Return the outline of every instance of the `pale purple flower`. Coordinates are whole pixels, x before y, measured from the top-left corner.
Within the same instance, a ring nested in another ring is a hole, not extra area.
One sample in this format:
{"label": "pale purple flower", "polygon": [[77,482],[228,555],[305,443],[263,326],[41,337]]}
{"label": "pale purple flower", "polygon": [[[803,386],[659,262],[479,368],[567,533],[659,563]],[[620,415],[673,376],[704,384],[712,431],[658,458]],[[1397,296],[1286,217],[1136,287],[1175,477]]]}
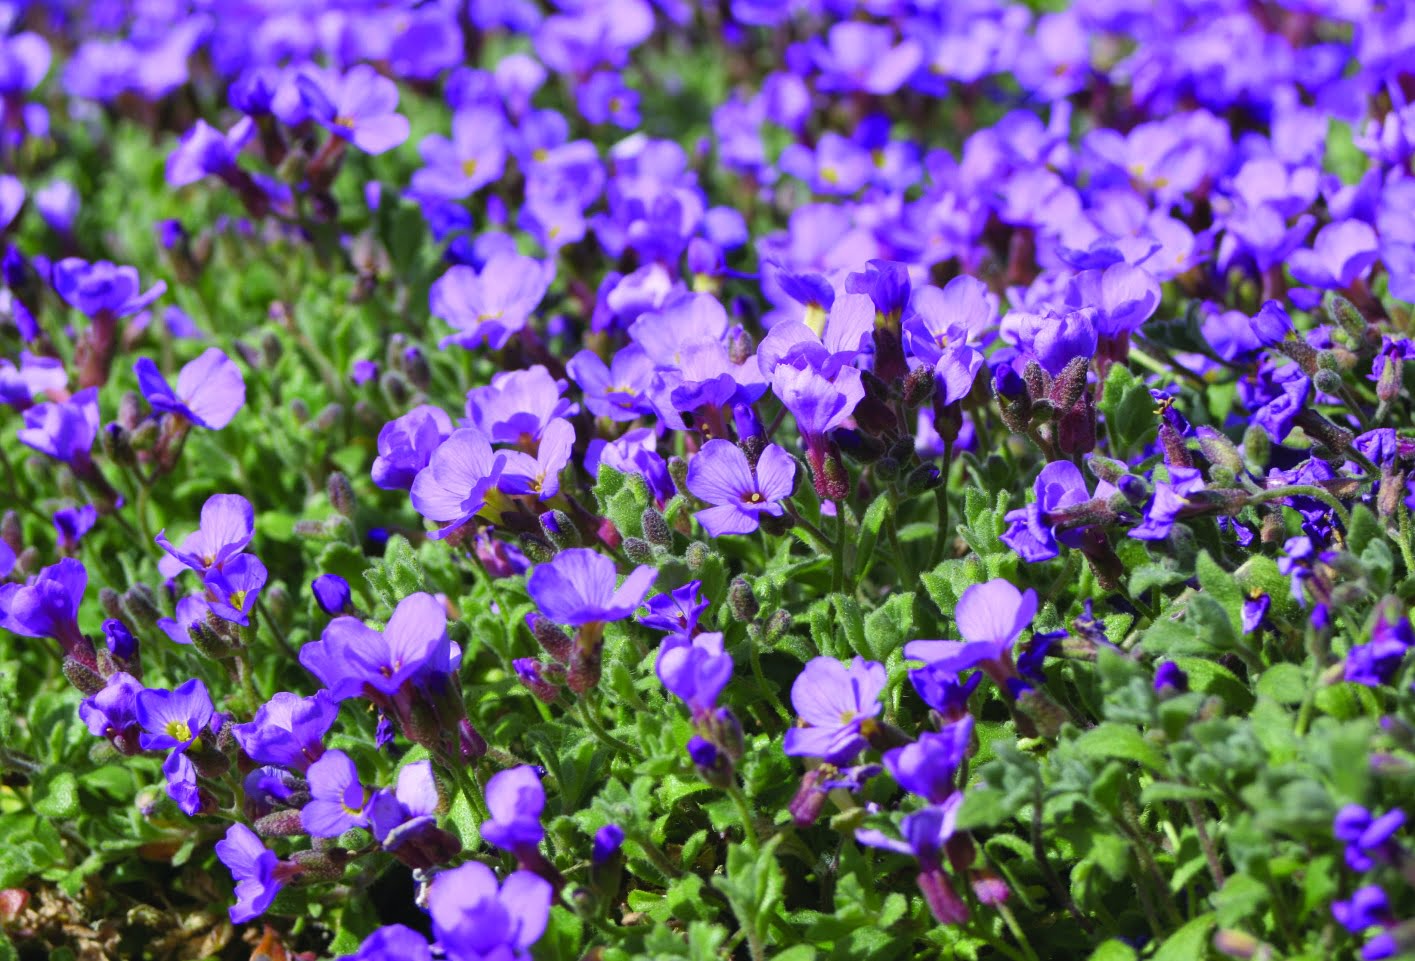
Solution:
{"label": "pale purple flower", "polygon": [[626,619],[640,606],[659,571],[647,566],[639,566],[616,588],[616,568],[613,560],[585,547],[563,550],[551,560],[534,568],[527,582],[527,591],[543,615],[558,624],[575,625]]}
{"label": "pale purple flower", "polygon": [[484,343],[495,350],[505,346],[512,336],[522,330],[544,297],[554,274],[553,266],[518,253],[504,252],[493,255],[479,271],[465,265],[453,266],[431,286],[429,295],[431,313],[456,328],[456,332],[441,339],[441,345],[455,344],[469,349]]}
{"label": "pale purple flower", "polygon": [[397,112],[398,88],[393,81],[378,74],[371,66],[359,63],[342,76],[331,73],[315,74],[311,71],[301,73],[295,81],[304,104],[311,117],[337,137],[349,141],[368,154],[381,154],[403,143],[409,135],[409,121]]}
{"label": "pale purple flower", "polygon": [[472,520],[487,504],[488,495],[496,487],[506,463],[506,454],[494,453],[482,432],[469,428],[462,428],[452,433],[433,453],[427,466],[417,474],[411,488],[412,505],[421,515],[444,525],[428,534],[434,539],[446,538]]}
{"label": "pale purple flower", "polygon": [[142,357],[134,365],[140,388],[155,411],[179,415],[206,429],[218,430],[226,426],[245,404],[246,393],[244,379],[237,365],[222,351],[216,348],[209,348],[184,367],[179,374],[175,391],[163,377],[154,361]]}
{"label": "pale purple flower", "polygon": [[324,838],[336,837],[352,828],[368,826],[367,802],[369,793],[360,781],[356,767],[347,754],[339,750],[329,750],[308,767],[306,774],[311,800],[301,809],[301,823],[306,832],[313,837]]}
{"label": "pale purple flower", "polygon": [[541,501],[557,496],[560,489],[560,474],[570,460],[575,439],[574,428],[567,419],[555,419],[543,431],[534,457],[519,451],[504,452],[505,466],[501,476],[500,489],[508,495],[534,495]]}
{"label": "pale purple flower", "polygon": [[1000,578],[966,588],[953,614],[963,640],[918,640],[907,643],[904,649],[905,657],[931,664],[945,662],[952,670],[961,671],[984,662],[1004,662],[1009,659],[1013,644],[1031,622],[1037,611],[1038,600],[1035,590],[1020,591],[1007,580]]}
{"label": "pale purple flower", "polygon": [[182,540],[181,548],[174,547],[162,529],[154,540],[168,553],[158,564],[163,577],[173,577],[186,567],[204,575],[213,568],[219,568],[229,559],[239,554],[248,545],[254,534],[254,514],[252,505],[245,497],[235,494],[220,494],[209,497],[201,509],[200,527]]}
{"label": "pale purple flower", "polygon": [[857,656],[848,667],[832,657],[817,657],[808,662],[793,684],[791,691],[791,701],[798,715],[811,726],[790,728],[785,735],[784,753],[794,756],[817,757],[838,766],[853,760],[866,745],[864,725],[873,723],[882,710],[879,697],[887,682],[887,675],[883,665]]}
{"label": "pale purple flower", "polygon": [[724,639],[720,632],[696,634],[690,638],[679,635],[665,638],[656,661],[656,673],[667,690],[684,701],[696,715],[704,715],[716,707],[717,698],[732,676],[734,666],[731,656],[724,651]]}
{"label": "pale purple flower", "polygon": [[731,441],[715,439],[707,442],[688,463],[687,487],[693,495],[713,506],[694,514],[709,536],[751,533],[758,528],[760,514],[780,517],[786,512],[782,502],[791,495],[795,484],[796,462],[786,450],[775,444],[768,445],[762,452],[754,469],[749,464],[745,453]]}

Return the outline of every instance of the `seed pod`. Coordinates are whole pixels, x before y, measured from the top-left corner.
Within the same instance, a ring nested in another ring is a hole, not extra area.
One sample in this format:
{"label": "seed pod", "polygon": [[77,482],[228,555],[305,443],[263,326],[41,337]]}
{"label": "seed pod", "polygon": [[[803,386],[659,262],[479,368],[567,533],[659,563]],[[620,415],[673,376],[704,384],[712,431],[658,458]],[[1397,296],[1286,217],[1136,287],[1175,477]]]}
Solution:
{"label": "seed pod", "polygon": [[531,562],[538,564],[550,561],[556,554],[555,548],[543,539],[531,533],[521,533],[517,538],[522,551]]}
{"label": "seed pod", "polygon": [[1382,368],[1377,383],[1376,391],[1378,399],[1382,402],[1388,404],[1394,401],[1400,395],[1403,384],[1403,362],[1396,356],[1392,354],[1387,354],[1384,359]]}
{"label": "seed pod", "polygon": [[751,587],[744,577],[739,575],[731,581],[728,591],[728,605],[734,617],[739,621],[748,622],[754,620],[759,612],[759,605]]}
{"label": "seed pod", "polygon": [[269,814],[255,820],[253,826],[257,834],[263,837],[285,837],[302,835],[306,833],[302,823],[301,811],[286,809]]}
{"label": "seed pod", "polygon": [[410,383],[419,390],[424,392],[428,391],[431,385],[431,372],[426,358],[422,351],[415,348],[409,348],[404,354],[406,375]]}
{"label": "seed pod", "polygon": [[1328,313],[1343,329],[1354,337],[1359,338],[1363,337],[1368,325],[1365,319],[1351,301],[1339,295],[1333,295],[1327,306]]}
{"label": "seed pod", "polygon": [[311,413],[305,401],[301,398],[296,397],[291,400],[289,404],[289,409],[293,418],[298,425],[303,425],[309,421]]}
{"label": "seed pod", "polygon": [[1338,395],[1341,391],[1343,382],[1340,374],[1333,370],[1327,369],[1319,369],[1313,377],[1313,384],[1321,392],[1330,395]]}
{"label": "seed pod", "polygon": [[709,547],[701,542],[694,542],[689,544],[684,554],[685,563],[689,570],[696,573],[701,570],[713,553]]}

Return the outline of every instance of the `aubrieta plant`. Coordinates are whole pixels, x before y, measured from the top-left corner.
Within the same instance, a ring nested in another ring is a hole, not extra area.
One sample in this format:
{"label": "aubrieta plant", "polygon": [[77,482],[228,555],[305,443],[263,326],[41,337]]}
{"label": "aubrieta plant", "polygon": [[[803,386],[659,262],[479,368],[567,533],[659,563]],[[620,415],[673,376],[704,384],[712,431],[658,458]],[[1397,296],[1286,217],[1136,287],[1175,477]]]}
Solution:
{"label": "aubrieta plant", "polygon": [[1394,0],[975,0],[305,0],[0,0],[0,960],[301,961],[1192,961],[1415,957],[1415,412],[1415,5]]}

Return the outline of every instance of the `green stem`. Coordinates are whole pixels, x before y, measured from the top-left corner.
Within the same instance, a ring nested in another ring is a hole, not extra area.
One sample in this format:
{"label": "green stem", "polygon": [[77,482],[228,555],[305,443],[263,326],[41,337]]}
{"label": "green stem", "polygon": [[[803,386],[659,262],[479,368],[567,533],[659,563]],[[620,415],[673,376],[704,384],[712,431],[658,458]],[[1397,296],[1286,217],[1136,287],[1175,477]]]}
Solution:
{"label": "green stem", "polygon": [[834,546],[832,588],[834,593],[842,592],[844,584],[844,573],[846,538],[845,505],[843,501],[838,501],[836,505],[836,537]]}
{"label": "green stem", "polygon": [[644,754],[639,750],[626,742],[611,735],[602,725],[585,700],[581,699],[576,702],[579,714],[594,737],[607,747],[619,753],[626,754],[636,761],[644,760]]}
{"label": "green stem", "polygon": [[1282,487],[1268,489],[1252,497],[1249,501],[1250,505],[1255,506],[1264,502],[1285,497],[1306,496],[1319,500],[1331,508],[1341,522],[1344,529],[1349,530],[1351,522],[1350,514],[1336,497],[1324,489],[1313,485],[1286,485]]}
{"label": "green stem", "polygon": [[455,764],[448,764],[447,768],[459,790],[465,797],[471,810],[476,814],[479,824],[489,819],[489,813],[484,805],[481,793],[473,783],[467,772]]}
{"label": "green stem", "polygon": [[751,811],[744,794],[735,781],[725,789],[736,807],[741,820],[744,834],[744,842],[750,847],[754,849],[758,847],[759,841]]}
{"label": "green stem", "polygon": [[947,438],[944,442],[944,461],[942,482],[935,490],[939,519],[939,524],[930,558],[929,570],[934,570],[946,557],[948,544],[951,538],[950,523],[950,504],[948,498],[948,482],[950,478],[953,459],[953,441]]}
{"label": "green stem", "polygon": [[832,551],[832,543],[830,538],[816,525],[809,521],[793,510],[791,516],[794,525],[803,529],[817,541],[817,549],[823,551]]}
{"label": "green stem", "polygon": [[1009,930],[1017,941],[1028,961],[1038,961],[1038,957],[1031,945],[1024,931],[1019,924],[1014,914],[1005,902],[997,905],[997,910]]}
{"label": "green stem", "polygon": [[1415,553],[1412,553],[1411,536],[1411,518],[1409,509],[1402,505],[1399,509],[1399,536],[1398,545],[1405,563],[1407,577],[1415,576]]}
{"label": "green stem", "polygon": [[783,723],[790,725],[794,716],[788,711],[780,700],[772,686],[767,682],[762,669],[760,660],[759,643],[762,637],[762,631],[753,623],[749,628],[748,645],[750,664],[755,679],[758,685]]}
{"label": "green stem", "polygon": [[268,628],[285,653],[292,658],[297,658],[297,655],[281,628],[277,624],[265,604],[263,597],[257,597],[256,606],[262,621]]}

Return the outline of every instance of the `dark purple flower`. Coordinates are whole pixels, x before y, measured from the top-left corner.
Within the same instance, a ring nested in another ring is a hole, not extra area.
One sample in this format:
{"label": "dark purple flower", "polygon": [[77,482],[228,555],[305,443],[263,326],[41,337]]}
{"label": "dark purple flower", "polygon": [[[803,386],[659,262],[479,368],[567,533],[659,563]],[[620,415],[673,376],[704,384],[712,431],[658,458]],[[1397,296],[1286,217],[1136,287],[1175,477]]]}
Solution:
{"label": "dark purple flower", "polygon": [[[906,816],[901,823],[902,840],[897,840],[877,830],[856,829],[856,840],[861,844],[914,857],[925,867],[937,868],[945,843],[954,833],[957,812],[963,801],[962,792],[955,792],[940,804],[932,805]],[[937,738],[943,735],[929,735]]]}
{"label": "dark purple flower", "polygon": [[349,583],[342,577],[336,574],[328,573],[315,578],[312,584],[312,591],[318,605],[327,615],[338,616],[352,613],[352,592]]}
{"label": "dark purple flower", "polygon": [[101,626],[109,652],[117,659],[124,662],[131,661],[136,655],[138,651],[138,640],[122,621],[115,619],[106,619]]}
{"label": "dark purple flower", "polygon": [[155,411],[177,414],[206,429],[218,430],[226,426],[245,403],[245,384],[239,368],[225,353],[216,348],[209,348],[183,368],[179,374],[175,392],[150,358],[140,358],[134,366],[141,390]]}
{"label": "dark purple flower", "polygon": [[62,361],[57,358],[37,356],[23,349],[20,353],[20,364],[18,368],[8,358],[0,358],[0,402],[22,411],[32,406],[35,397],[44,393],[64,391],[67,386],[68,374]]}
{"label": "dark purple flower", "polygon": [[957,771],[970,750],[973,733],[973,721],[970,716],[947,725],[940,733],[924,732],[914,744],[884,752],[883,759],[885,766],[901,787],[935,804],[946,802],[958,790],[955,783]]}
{"label": "dark purple flower", "polygon": [[781,517],[785,510],[781,502],[791,495],[795,484],[796,462],[784,449],[772,443],[761,453],[754,472],[741,448],[727,440],[714,439],[707,442],[689,462],[686,484],[693,495],[714,506],[697,512],[695,516],[710,536],[751,533],[759,527],[759,514]]}
{"label": "dark purple flower", "polygon": [[28,637],[50,637],[58,640],[68,653],[87,645],[77,622],[78,610],[87,584],[88,574],[84,565],[76,559],[66,558],[43,570],[23,584],[10,583],[0,586],[0,626],[18,635]]}
{"label": "dark purple flower", "polygon": [[231,923],[240,924],[259,916],[268,909],[283,885],[283,879],[278,876],[279,860],[273,852],[267,849],[256,834],[243,824],[237,823],[229,827],[224,839],[215,845],[216,854],[232,873],[237,901],[229,910]]}
{"label": "dark purple flower", "polygon": [[698,715],[705,714],[715,708],[717,698],[733,674],[733,660],[723,649],[723,635],[719,633],[700,633],[689,638],[671,635],[663,641],[656,662],[656,673],[668,691],[681,699]]}
{"label": "dark purple flower", "polygon": [[1130,537],[1143,540],[1162,540],[1168,537],[1179,514],[1189,503],[1186,496],[1204,489],[1204,481],[1198,469],[1170,466],[1168,470],[1170,480],[1155,482],[1154,495],[1144,514],[1144,521],[1129,532]]}
{"label": "dark purple flower", "polygon": [[186,567],[204,576],[209,570],[221,568],[228,560],[240,554],[249,543],[254,533],[254,515],[252,505],[245,497],[235,494],[217,494],[207,499],[202,508],[200,528],[183,539],[181,548],[174,547],[162,530],[154,540],[168,553],[159,564],[159,571],[170,579]]}
{"label": "dark purple flower", "polygon": [[105,261],[90,263],[77,258],[67,258],[55,263],[53,271],[53,282],[56,292],[70,305],[89,317],[104,315],[111,317],[121,317],[136,313],[150,305],[166,290],[166,283],[159,281],[145,292],[141,292],[138,273],[135,267],[121,266]]}
{"label": "dark purple flower", "polygon": [[1345,680],[1370,686],[1379,686],[1393,681],[1406,655],[1415,644],[1415,631],[1398,603],[1384,603],[1379,606],[1376,620],[1369,642],[1352,647],[1345,660],[1344,676]]}
{"label": "dark purple flower", "polygon": [[167,794],[181,811],[189,816],[193,816],[200,812],[203,805],[201,793],[194,764],[184,751],[178,750],[170,753],[164,760],[162,768],[166,784]]}
{"label": "dark purple flower", "polygon": [[711,606],[711,601],[699,597],[702,582],[694,580],[670,592],[656,595],[644,603],[648,613],[639,617],[639,623],[648,628],[672,634],[691,636],[698,628],[698,621],[704,611]]}
{"label": "dark purple flower", "polygon": [[1069,362],[1078,357],[1089,358],[1094,355],[1098,341],[1095,309],[1085,308],[1061,312],[1045,308],[1041,314],[1013,312],[1003,322],[1004,328],[1014,332],[1019,346],[1053,376],[1059,375]]}
{"label": "dark purple flower", "polygon": [[236,169],[240,152],[256,133],[255,123],[248,117],[244,117],[225,134],[200,119],[182,137],[178,145],[167,158],[165,169],[168,186],[179,188],[197,182],[210,175],[222,177],[231,175]]}
{"label": "dark purple flower", "polygon": [[608,824],[598,830],[594,835],[592,850],[592,864],[599,865],[608,862],[620,849],[625,839],[625,831],[616,824]]}
{"label": "dark purple flower", "polygon": [[65,552],[73,552],[77,550],[81,539],[95,524],[98,516],[97,509],[92,505],[83,505],[77,508],[71,507],[62,508],[53,514],[53,521],[58,537],[58,547]]}
{"label": "dark purple flower", "polygon": [[1366,885],[1356,890],[1348,900],[1332,902],[1331,913],[1336,920],[1351,933],[1359,935],[1372,927],[1389,923],[1394,920],[1385,891],[1378,885]]}
{"label": "dark purple flower", "polygon": [[470,861],[460,866],[437,874],[427,890],[427,903],[437,941],[450,959],[506,959],[510,961],[529,961],[531,948],[546,930],[553,893],[550,883],[529,871],[514,871],[499,886],[492,870],[480,862]]}
{"label": "dark purple flower", "polygon": [[148,689],[136,694],[136,718],[144,730],[140,740],[142,747],[149,750],[186,749],[203,733],[213,717],[214,709],[207,688],[200,679],[193,678],[173,690],[159,689]]}
{"label": "dark purple flower", "polygon": [[1155,691],[1162,694],[1169,693],[1181,693],[1188,690],[1188,676],[1178,665],[1171,661],[1166,660],[1157,665],[1153,681],[1153,687]]}
{"label": "dark purple flower", "polygon": [[396,112],[398,100],[398,88],[392,80],[381,76],[369,65],[359,64],[342,76],[331,73],[316,74],[311,71],[302,72],[295,81],[304,104],[311,117],[337,137],[349,141],[368,154],[381,154],[403,143],[409,135],[409,120]]}
{"label": "dark purple flower", "polygon": [[1258,594],[1244,600],[1241,615],[1243,633],[1248,634],[1258,629],[1262,624],[1271,605],[1271,597],[1266,594]]}
{"label": "dark purple flower", "polygon": [[936,711],[947,721],[957,721],[967,714],[967,702],[973,692],[981,683],[984,674],[975,671],[967,680],[959,680],[958,674],[945,663],[930,664],[909,672],[910,680],[924,702]]}
{"label": "dark purple flower", "polygon": [[311,800],[301,809],[301,825],[312,837],[325,838],[336,837],[352,828],[368,826],[367,802],[368,793],[360,781],[357,770],[352,760],[341,750],[329,750],[307,768],[306,774]]}
{"label": "dark purple flower", "polygon": [[1351,870],[1361,872],[1370,871],[1378,863],[1391,863],[1399,851],[1399,846],[1392,836],[1405,824],[1405,814],[1399,807],[1379,816],[1358,804],[1349,804],[1338,810],[1333,823],[1333,834],[1336,839],[1346,843],[1345,860]]}
{"label": "dark purple flower", "polygon": [[1083,271],[1069,283],[1066,293],[1066,305],[1074,310],[1094,309],[1092,317],[1097,333],[1103,336],[1121,336],[1138,329],[1160,306],[1160,284],[1146,269],[1122,262],[1100,270]]}
{"label": "dark purple flower", "polygon": [[394,789],[378,790],[369,804],[370,827],[376,839],[388,849],[394,849],[404,842],[413,840],[420,827],[435,825],[433,817],[440,802],[437,784],[430,761],[424,760],[405,765],[399,770]]}
{"label": "dark purple flower", "polygon": [[496,847],[514,854],[535,849],[544,837],[544,829],[540,820],[545,804],[545,795],[538,770],[528,764],[499,772],[488,781],[485,790],[485,798],[490,819],[481,824],[480,831],[484,840]]}
{"label": "dark purple flower", "polygon": [[527,591],[543,615],[556,623],[576,626],[589,623],[619,620],[629,617],[642,602],[659,571],[647,566],[639,566],[616,588],[616,567],[611,559],[585,548],[573,548],[559,552],[553,559],[534,568],[527,582]]}
{"label": "dark purple flower", "polygon": [[287,692],[279,692],[260,708],[251,722],[232,725],[232,733],[244,752],[256,763],[291,767],[303,771],[324,753],[323,738],[333,724],[338,714],[338,705],[327,691],[321,690],[311,697],[303,697]]}
{"label": "dark purple flower", "polygon": [[[1080,546],[1082,533],[1078,530],[1055,532],[1048,515],[1093,500],[1081,470],[1069,461],[1056,461],[1046,465],[1039,473],[1034,485],[1035,501],[1020,509],[1008,512],[1004,518],[1008,526],[999,539],[1029,563],[1036,563],[1056,557],[1058,553],[1058,542],[1074,548]],[[1105,498],[1115,492],[1115,487],[1102,481],[1097,487],[1094,497]]]}
{"label": "dark purple flower", "polygon": [[896,45],[893,27],[859,22],[840,22],[831,27],[824,40],[813,40],[809,53],[821,73],[816,84],[819,91],[834,93],[859,91],[879,95],[893,93],[901,87],[922,63],[923,50],[915,40],[906,40]]}
{"label": "dark purple flower", "polygon": [[488,496],[496,487],[506,463],[506,455],[493,452],[485,436],[477,429],[463,428],[455,431],[432,453],[427,466],[417,473],[411,487],[412,505],[422,516],[444,525],[428,534],[433,539],[445,538],[466,525],[487,506]]}
{"label": "dark purple flower", "polygon": [[882,710],[879,697],[887,682],[887,675],[883,665],[857,656],[848,667],[832,657],[817,657],[808,662],[793,684],[790,699],[799,717],[811,726],[792,728],[786,732],[783,750],[787,755],[823,758],[828,763],[839,765],[852,761],[867,744],[865,732]]}
{"label": "dark purple flower", "polygon": [[388,423],[380,430],[377,441],[378,455],[374,462],[371,473],[375,485],[386,490],[409,489],[418,473],[427,465],[433,453],[454,432],[450,417],[441,409],[431,405],[419,405],[400,417]]}
{"label": "dark purple flower", "polygon": [[104,688],[81,702],[78,711],[80,719],[94,736],[112,739],[124,737],[136,747],[137,709],[137,695],[145,689],[137,679],[124,672],[115,672],[107,680]]}
{"label": "dark purple flower", "polygon": [[353,617],[338,617],[326,626],[319,641],[304,644],[299,653],[299,662],[326,686],[335,702],[362,695],[367,688],[385,695],[394,695],[407,683],[425,675],[447,676],[451,669],[453,650],[447,632],[446,611],[442,603],[429,594],[419,591],[401,600],[382,631],[375,630]]}

